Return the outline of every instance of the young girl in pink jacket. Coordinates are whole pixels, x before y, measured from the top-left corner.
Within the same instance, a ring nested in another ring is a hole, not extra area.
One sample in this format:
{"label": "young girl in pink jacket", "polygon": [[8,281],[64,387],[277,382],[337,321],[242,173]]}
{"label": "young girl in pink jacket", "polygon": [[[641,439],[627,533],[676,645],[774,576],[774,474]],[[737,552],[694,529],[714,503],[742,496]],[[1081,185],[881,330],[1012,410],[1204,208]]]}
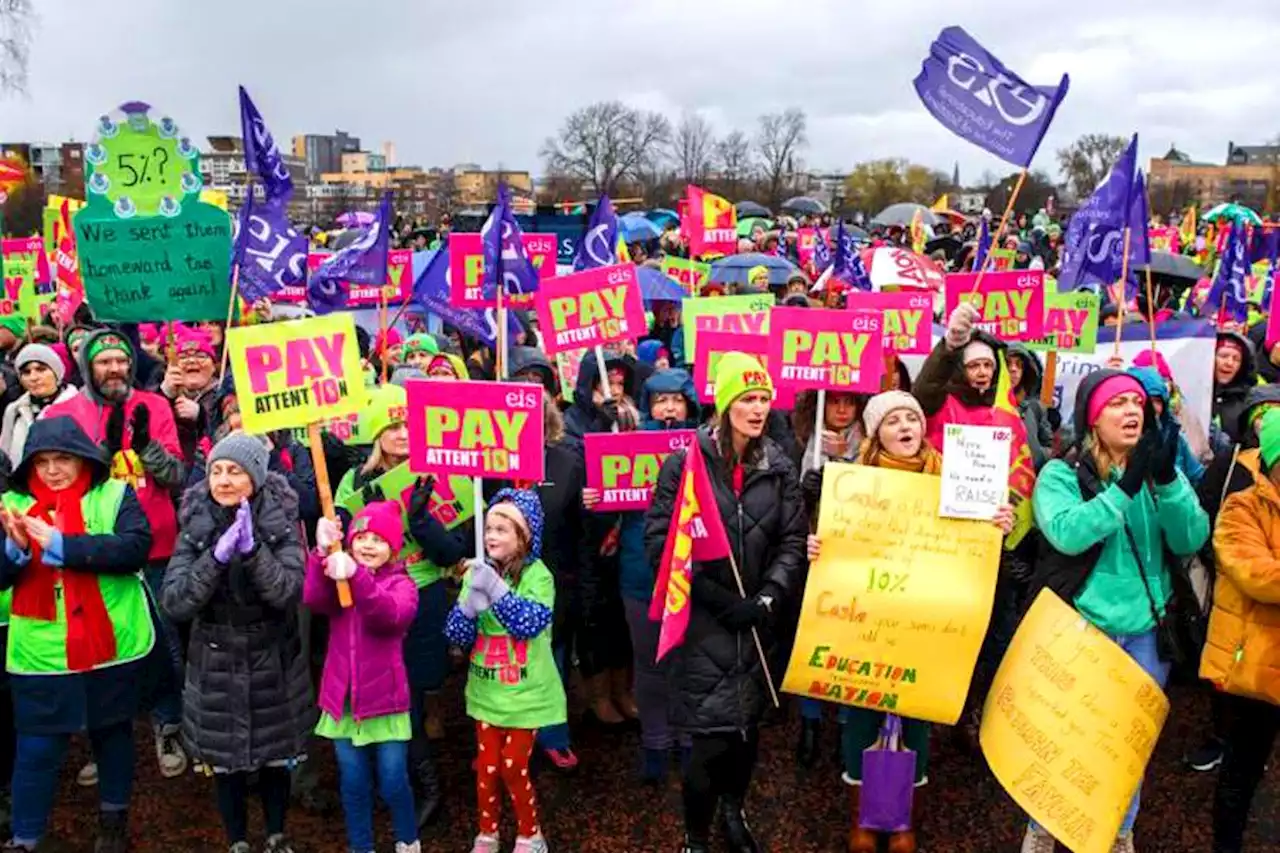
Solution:
{"label": "young girl in pink jacket", "polygon": [[[373,853],[375,846],[372,821],[374,781],[389,809],[396,838],[395,853],[420,853],[414,804],[408,776],[408,746],[411,736],[409,689],[401,646],[417,609],[417,587],[396,557],[404,545],[400,505],[391,501],[370,503],[353,520],[347,535],[347,551],[327,552],[343,538],[339,524],[322,518],[317,529],[318,551],[309,560],[303,598],[312,611],[330,618],[330,632],[319,696],[321,714],[316,734],[334,741],[349,847],[352,853]],[[344,609],[338,601],[337,583],[344,581],[350,586],[352,606]]]}

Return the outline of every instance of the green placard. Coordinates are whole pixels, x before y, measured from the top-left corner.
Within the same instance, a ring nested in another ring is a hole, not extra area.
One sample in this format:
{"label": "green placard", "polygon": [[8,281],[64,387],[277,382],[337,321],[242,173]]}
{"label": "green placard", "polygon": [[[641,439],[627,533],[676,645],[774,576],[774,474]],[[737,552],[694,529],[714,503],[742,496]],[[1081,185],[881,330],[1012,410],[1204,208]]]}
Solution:
{"label": "green placard", "polygon": [[147,105],[127,102],[113,114],[99,118],[95,140],[85,150],[87,206],[75,214],[73,222],[86,298],[98,319],[131,322],[152,321],[156,319],[197,320],[225,319],[230,298],[231,219],[225,211],[200,201],[199,153],[169,117],[153,118]]}
{"label": "green placard", "polygon": [[1045,337],[1039,340],[1028,342],[1027,347],[1035,352],[1053,350],[1066,353],[1093,353],[1097,342],[1099,315],[1099,300],[1097,294],[1080,291],[1061,293],[1045,288]]}
{"label": "green placard", "polygon": [[[684,333],[685,361],[690,365],[696,363],[696,335],[699,324],[708,325],[714,323],[716,330],[749,334],[762,334],[768,332],[768,319],[775,300],[771,294],[749,294],[745,295],[719,297],[715,296],[687,299],[681,304]],[[713,322],[699,318],[716,318]]]}
{"label": "green placard", "polygon": [[[475,515],[474,482],[469,476],[450,476],[436,481],[431,495],[429,511],[447,530],[451,530],[471,519]],[[412,473],[407,463],[396,466],[373,482],[388,500],[397,500],[401,505],[402,515],[407,522],[408,507],[418,475]],[[354,516],[365,506],[362,490],[355,490],[347,499],[339,504]]]}

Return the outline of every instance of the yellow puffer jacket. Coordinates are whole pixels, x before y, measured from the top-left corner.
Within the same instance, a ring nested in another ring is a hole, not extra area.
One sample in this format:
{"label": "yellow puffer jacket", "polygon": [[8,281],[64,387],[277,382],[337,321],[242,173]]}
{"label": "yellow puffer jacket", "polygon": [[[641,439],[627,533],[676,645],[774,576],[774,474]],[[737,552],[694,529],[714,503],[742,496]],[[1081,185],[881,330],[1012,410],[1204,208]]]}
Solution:
{"label": "yellow puffer jacket", "polygon": [[1200,666],[1200,676],[1226,692],[1280,705],[1280,492],[1270,480],[1260,477],[1254,486],[1228,496],[1219,515],[1213,539],[1218,571],[1206,644]]}

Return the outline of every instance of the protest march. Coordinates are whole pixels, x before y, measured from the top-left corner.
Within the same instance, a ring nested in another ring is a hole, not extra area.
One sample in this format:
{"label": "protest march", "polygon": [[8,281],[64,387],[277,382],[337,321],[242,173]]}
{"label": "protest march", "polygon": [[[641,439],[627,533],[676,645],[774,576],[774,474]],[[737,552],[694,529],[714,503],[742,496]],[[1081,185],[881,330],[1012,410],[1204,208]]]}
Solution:
{"label": "protest march", "polygon": [[[237,207],[205,186],[200,151],[165,107],[126,99],[84,117],[84,198],[46,194],[41,233],[4,233],[0,254],[0,641],[0,829],[4,851],[533,852],[562,851],[1114,852],[1276,850],[1272,753],[1280,718],[1280,319],[1272,309],[1280,250],[1280,214],[1236,202],[1156,210],[1133,132],[1073,208],[1031,207],[1020,196],[1048,129],[1071,104],[1070,77],[1027,80],[959,25],[921,45],[913,109],[1017,172],[1002,207],[960,213],[946,197],[847,216],[805,197],[771,208],[689,181],[660,209],[599,192],[558,217],[574,236],[567,252],[501,181],[473,227],[447,216],[425,224],[385,192],[341,223],[293,221],[291,173],[269,128],[270,80],[225,93],[241,114],[245,190]],[[0,159],[0,190],[26,182],[25,166]]]}

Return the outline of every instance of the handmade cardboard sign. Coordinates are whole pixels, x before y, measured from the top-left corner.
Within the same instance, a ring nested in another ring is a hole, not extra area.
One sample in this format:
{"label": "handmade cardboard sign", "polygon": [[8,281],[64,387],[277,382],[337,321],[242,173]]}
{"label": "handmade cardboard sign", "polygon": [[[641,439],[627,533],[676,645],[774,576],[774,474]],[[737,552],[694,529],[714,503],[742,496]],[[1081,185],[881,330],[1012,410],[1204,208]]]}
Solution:
{"label": "handmade cardboard sign", "polygon": [[944,452],[941,477],[939,516],[964,519],[991,520],[999,508],[1007,502],[1010,460],[1010,444],[1014,438],[1010,428],[948,424],[944,428]]}
{"label": "handmade cardboard sign", "polygon": [[85,295],[98,319],[125,322],[225,319],[230,299],[230,264],[232,224],[227,212],[198,199],[202,186],[197,148],[168,116],[156,117],[146,103],[130,102],[98,120],[95,137],[84,153],[87,206],[75,213],[73,222]]}
{"label": "handmade cardboard sign", "polygon": [[301,426],[358,411],[368,403],[353,315],[342,311],[324,316],[300,320],[230,328],[227,332],[230,362],[238,393],[244,431],[256,434]]}
{"label": "handmade cardboard sign", "polygon": [[980,318],[975,328],[1006,341],[1033,341],[1044,336],[1045,291],[1043,270],[1018,270],[1003,272],[988,272],[982,276],[976,293],[973,286],[978,280],[977,274],[950,274],[945,277],[946,313],[948,317],[961,300],[970,302],[979,310]]}
{"label": "handmade cardboard sign", "polygon": [[600,492],[600,501],[593,509],[598,512],[610,512],[646,510],[650,502],[652,490],[663,462],[673,452],[686,448],[696,437],[695,430],[672,430],[619,433],[587,433],[585,439],[587,486]]}
{"label": "handmade cardboard sign", "polygon": [[638,338],[646,332],[644,305],[635,266],[630,263],[604,267],[599,267],[551,279],[541,284],[535,302],[545,351],[552,354],[568,349],[578,349]]}
{"label": "handmade cardboard sign", "polygon": [[536,385],[500,382],[411,380],[407,385],[410,452],[409,465],[414,472],[483,477],[537,483],[542,482],[544,469],[543,424],[543,389]]}
{"label": "handmade cardboard sign", "polygon": [[882,318],[879,312],[778,307],[773,310],[769,340],[769,368],[776,386],[794,390],[821,389],[860,393],[876,393],[884,370],[883,353]]}

